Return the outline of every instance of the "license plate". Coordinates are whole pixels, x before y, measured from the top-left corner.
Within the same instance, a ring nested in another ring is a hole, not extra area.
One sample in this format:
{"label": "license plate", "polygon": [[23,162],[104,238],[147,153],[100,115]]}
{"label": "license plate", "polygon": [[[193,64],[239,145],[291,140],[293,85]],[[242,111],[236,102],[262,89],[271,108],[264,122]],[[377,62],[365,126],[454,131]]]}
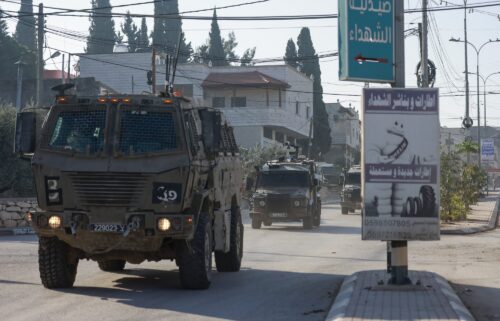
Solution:
{"label": "license plate", "polygon": [[104,232],[119,233],[123,233],[125,229],[125,226],[121,224],[91,224],[91,230],[95,232]]}
{"label": "license plate", "polygon": [[285,213],[272,213],[271,216],[274,217],[279,217],[277,218],[281,217],[285,217],[288,215]]}

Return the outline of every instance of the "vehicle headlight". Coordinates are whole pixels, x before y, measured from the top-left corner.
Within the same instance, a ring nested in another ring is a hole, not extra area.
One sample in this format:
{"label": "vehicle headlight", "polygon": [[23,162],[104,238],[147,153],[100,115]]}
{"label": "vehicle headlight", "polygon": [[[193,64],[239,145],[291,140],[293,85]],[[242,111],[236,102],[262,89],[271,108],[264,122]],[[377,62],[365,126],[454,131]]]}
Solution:
{"label": "vehicle headlight", "polygon": [[61,224],[61,218],[59,216],[55,215],[52,216],[51,215],[48,221],[49,228],[56,229],[60,228]]}
{"label": "vehicle headlight", "polygon": [[47,197],[47,201],[48,205],[54,205],[61,204],[62,202],[62,190],[60,187],[59,181],[59,177],[47,177],[45,178],[45,182]]}
{"label": "vehicle headlight", "polygon": [[264,207],[266,204],[267,203],[263,200],[261,200],[258,202],[259,206]]}
{"label": "vehicle headlight", "polygon": [[294,202],[294,206],[297,207],[298,207],[302,204],[301,203],[299,200],[295,200]]}
{"label": "vehicle headlight", "polygon": [[157,222],[157,226],[158,230],[163,231],[168,231],[171,225],[170,220],[167,218],[159,218]]}

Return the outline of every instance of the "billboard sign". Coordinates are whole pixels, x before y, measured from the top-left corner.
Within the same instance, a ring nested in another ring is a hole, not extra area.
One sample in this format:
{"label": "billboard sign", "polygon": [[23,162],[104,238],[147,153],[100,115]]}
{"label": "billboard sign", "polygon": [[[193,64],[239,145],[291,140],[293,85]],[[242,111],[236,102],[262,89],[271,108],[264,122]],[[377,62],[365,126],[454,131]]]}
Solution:
{"label": "billboard sign", "polygon": [[364,240],[438,240],[440,236],[439,204],[440,196],[439,180],[440,136],[438,89],[364,88],[363,93],[363,147],[362,154],[363,206],[363,217],[362,234]]}
{"label": "billboard sign", "polygon": [[494,139],[490,138],[486,138],[488,139],[481,139],[481,159],[483,162],[494,161],[495,159],[495,152]]}
{"label": "billboard sign", "polygon": [[339,20],[338,24],[339,34],[339,76],[340,80],[390,83],[395,81],[394,25],[395,25],[394,0],[339,0]]}

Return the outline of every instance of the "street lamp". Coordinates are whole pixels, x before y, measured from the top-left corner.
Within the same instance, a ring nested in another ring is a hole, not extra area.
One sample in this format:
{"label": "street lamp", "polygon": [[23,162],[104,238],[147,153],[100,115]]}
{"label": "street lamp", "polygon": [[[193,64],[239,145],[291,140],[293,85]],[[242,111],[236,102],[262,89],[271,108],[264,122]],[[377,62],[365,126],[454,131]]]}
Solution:
{"label": "street lamp", "polygon": [[61,52],[59,51],[54,52],[49,58],[44,59],[44,62],[50,59],[52,59],[60,56],[61,54]]}
{"label": "street lamp", "polygon": [[[479,70],[479,58],[481,50],[488,44],[494,43],[496,42],[500,42],[500,39],[491,40],[491,39],[481,45],[478,49],[475,45],[470,42],[466,40],[462,40],[459,38],[455,38],[451,37],[449,41],[454,42],[462,42],[472,46],[476,53],[476,58],[477,92],[477,118],[478,124],[477,122],[478,145],[481,146],[481,142],[480,141],[481,137],[480,132],[480,100],[479,79],[480,75]],[[468,88],[468,77],[469,71],[468,73],[467,67],[468,63],[466,58],[466,84]],[[478,156],[478,165],[480,168],[481,164],[480,149],[479,147]],[[468,96],[468,89],[466,94]]]}
{"label": "street lamp", "polygon": [[[478,75],[481,79],[483,82],[483,96],[484,106],[483,110],[484,118],[484,127],[486,128],[487,123],[486,110],[486,93],[487,95],[486,88],[487,88],[486,85],[489,78],[494,75],[500,74],[500,70],[499,72],[494,72],[490,74],[485,78],[483,76],[479,75]],[[477,73],[469,72],[469,74],[475,74]]]}

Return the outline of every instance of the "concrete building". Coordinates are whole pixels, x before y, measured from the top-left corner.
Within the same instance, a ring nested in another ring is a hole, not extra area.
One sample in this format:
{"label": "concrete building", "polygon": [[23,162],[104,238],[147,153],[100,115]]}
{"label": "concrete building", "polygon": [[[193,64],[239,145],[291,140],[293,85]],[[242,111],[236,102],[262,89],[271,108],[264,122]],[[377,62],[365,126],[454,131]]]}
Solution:
{"label": "concrete building", "polygon": [[328,115],[328,119],[331,131],[331,148],[325,157],[325,161],[336,164],[343,167],[348,168],[352,165],[360,163],[360,127],[361,125],[358,111],[351,107],[345,107],[338,103],[326,103],[325,107]]}
{"label": "concrete building", "polygon": [[[180,64],[176,70],[175,89],[182,91],[183,95],[191,99],[196,106],[210,106],[223,109],[226,117],[234,128],[237,142],[242,147],[249,148],[259,145],[265,146],[278,143],[283,144],[287,142],[296,143],[300,140],[307,139],[313,112],[312,104],[313,98],[313,81],[288,65],[240,66],[211,67],[201,64]],[[147,84],[147,71],[151,69],[151,53],[112,53],[114,54],[82,55],[79,64],[80,77],[92,77],[120,93],[137,93],[152,92],[152,87]],[[156,56],[156,93],[164,89],[165,61],[162,57]]]}

